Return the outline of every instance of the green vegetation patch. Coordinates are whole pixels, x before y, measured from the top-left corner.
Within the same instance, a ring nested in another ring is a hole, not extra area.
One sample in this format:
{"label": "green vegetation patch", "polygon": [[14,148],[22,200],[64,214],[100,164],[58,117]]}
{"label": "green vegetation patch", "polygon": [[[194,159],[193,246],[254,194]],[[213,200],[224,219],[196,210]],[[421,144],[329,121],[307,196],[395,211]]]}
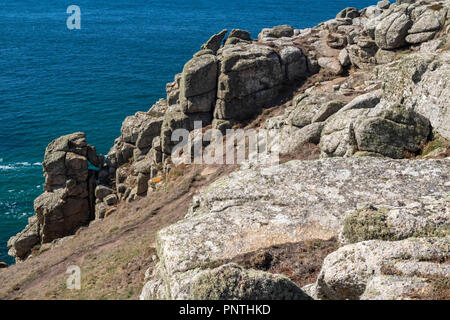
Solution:
{"label": "green vegetation patch", "polygon": [[356,210],[345,218],[344,221],[343,235],[350,243],[354,243],[363,241],[376,239],[385,240],[396,240],[395,234],[390,230],[387,224],[387,216],[388,210],[383,208],[379,209],[372,207],[364,209]]}
{"label": "green vegetation patch", "polygon": [[265,272],[253,270],[247,270],[235,264],[228,264],[213,270],[206,272],[199,277],[191,287],[191,293],[194,300],[269,300],[307,300],[312,299],[290,280],[284,276],[280,276],[276,278]]}
{"label": "green vegetation patch", "polygon": [[441,136],[439,135],[435,135],[434,139],[426,144],[421,155],[423,157],[428,155],[437,150],[441,148],[446,148],[450,147],[450,142]]}

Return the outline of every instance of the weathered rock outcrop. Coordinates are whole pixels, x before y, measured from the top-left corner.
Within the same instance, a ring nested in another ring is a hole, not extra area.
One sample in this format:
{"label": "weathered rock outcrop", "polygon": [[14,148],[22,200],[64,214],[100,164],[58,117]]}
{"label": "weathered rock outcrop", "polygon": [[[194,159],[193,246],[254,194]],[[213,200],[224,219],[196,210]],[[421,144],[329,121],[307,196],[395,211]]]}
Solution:
{"label": "weathered rock outcrop", "polygon": [[191,284],[199,273],[235,256],[273,245],[309,239],[328,239],[340,232],[347,211],[356,209],[358,203],[373,203],[379,205],[389,205],[404,206],[430,194],[434,194],[444,198],[448,189],[448,175],[450,164],[449,160],[435,161],[412,161],[386,160],[374,158],[361,158],[359,159],[325,159],[317,161],[294,161],[278,166],[264,168],[258,167],[241,170],[211,185],[194,200],[191,210],[184,220],[159,232],[157,242],[158,255],[160,260],[154,277],[146,287],[152,288],[154,294],[145,296],[151,298],[179,299],[191,297]]}
{"label": "weathered rock outcrop", "polygon": [[326,299],[422,299],[433,296],[433,292],[436,288],[436,282],[447,278],[450,273],[450,265],[444,262],[448,259],[450,236],[441,238],[414,238],[393,242],[377,240],[367,241],[345,246],[328,256],[325,260],[315,287],[310,291],[316,293],[316,298]]}
{"label": "weathered rock outcrop", "polygon": [[30,218],[28,226],[20,233],[8,241],[9,254],[20,260],[27,257],[35,245],[50,242],[56,239],[71,235],[80,227],[94,219],[94,192],[97,173],[88,168],[88,163],[100,167],[104,164],[103,156],[98,156],[94,147],[87,144],[84,133],[76,133],[60,137],[49,144],[46,150],[43,164],[45,180],[44,193],[37,198],[34,203],[35,217]]}
{"label": "weathered rock outcrop", "polygon": [[430,237],[445,236],[450,234],[450,199],[447,194],[445,197],[441,198],[434,196],[429,196],[422,198],[417,201],[409,203],[405,206],[387,206],[377,207],[370,205],[360,208],[348,214],[343,221],[343,226],[340,236],[341,243],[354,243],[369,240],[401,240],[413,237]]}
{"label": "weathered rock outcrop", "polygon": [[446,138],[450,140],[450,89],[450,54],[447,52],[439,54],[421,53],[414,53],[390,64],[377,67],[375,72],[376,78],[382,81],[383,89],[383,97],[385,101],[396,103],[402,102],[405,107],[412,109],[429,120],[434,131]]}
{"label": "weathered rock outcrop", "polygon": [[10,248],[9,255],[14,257],[17,259],[23,259],[29,254],[31,249],[36,245],[40,243],[40,235],[39,224],[36,216],[32,216],[34,217],[29,218],[28,223],[24,230],[17,234],[17,235],[10,238],[7,245]]}
{"label": "weathered rock outcrop", "polygon": [[416,153],[427,140],[430,134],[430,125],[427,119],[412,110],[396,104],[386,107],[382,104],[379,105],[381,91],[358,97],[328,119],[323,130],[320,145],[325,156],[350,156],[359,151],[370,152],[393,158],[404,158],[405,152]]}
{"label": "weathered rock outcrop", "polygon": [[216,92],[218,68],[218,62],[215,56],[211,54],[206,54],[192,58],[185,66],[182,73],[180,84],[180,104],[184,113],[209,112],[213,109],[216,97]]}
{"label": "weathered rock outcrop", "polygon": [[[255,270],[247,270],[235,264],[230,263],[211,270],[207,270],[198,274],[190,285],[189,293],[185,297],[185,299],[200,300],[311,300],[311,297],[306,294],[296,285],[286,277]],[[140,299],[147,300],[153,297],[155,288],[153,283],[149,282],[144,288]]]}

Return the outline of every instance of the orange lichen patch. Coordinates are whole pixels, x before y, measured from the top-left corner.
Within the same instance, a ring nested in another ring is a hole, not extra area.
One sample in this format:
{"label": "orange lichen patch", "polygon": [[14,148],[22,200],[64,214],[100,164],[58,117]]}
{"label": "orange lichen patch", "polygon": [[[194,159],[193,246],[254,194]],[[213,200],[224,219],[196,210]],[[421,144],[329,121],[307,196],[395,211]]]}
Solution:
{"label": "orange lichen patch", "polygon": [[161,182],[163,180],[162,176],[154,178],[150,181],[150,184],[155,184]]}
{"label": "orange lichen patch", "polygon": [[117,211],[117,210],[116,208],[113,208],[109,209],[105,212],[104,217],[105,218],[106,218],[113,213]]}

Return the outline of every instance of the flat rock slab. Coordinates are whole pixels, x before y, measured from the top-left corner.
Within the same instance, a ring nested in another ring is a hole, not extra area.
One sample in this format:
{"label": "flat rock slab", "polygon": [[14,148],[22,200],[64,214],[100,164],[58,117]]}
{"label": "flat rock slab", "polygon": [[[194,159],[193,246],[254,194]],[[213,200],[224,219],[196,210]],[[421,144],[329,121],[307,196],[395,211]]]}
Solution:
{"label": "flat rock slab", "polygon": [[258,167],[242,169],[221,180],[216,181],[195,198],[189,213],[184,220],[159,232],[157,242],[160,263],[159,267],[163,269],[164,279],[172,289],[172,297],[176,296],[176,291],[188,283],[180,284],[179,280],[189,278],[186,273],[190,273],[199,268],[206,268],[218,261],[230,259],[238,255],[275,245],[311,239],[328,239],[338,234],[341,228],[343,219],[349,210],[354,210],[360,203],[370,203],[380,205],[406,205],[421,197],[429,195],[444,195],[450,191],[449,177],[450,169],[450,160],[396,160],[377,158],[363,158],[349,159],[337,158],[312,161],[292,161],[281,165],[266,168]]}

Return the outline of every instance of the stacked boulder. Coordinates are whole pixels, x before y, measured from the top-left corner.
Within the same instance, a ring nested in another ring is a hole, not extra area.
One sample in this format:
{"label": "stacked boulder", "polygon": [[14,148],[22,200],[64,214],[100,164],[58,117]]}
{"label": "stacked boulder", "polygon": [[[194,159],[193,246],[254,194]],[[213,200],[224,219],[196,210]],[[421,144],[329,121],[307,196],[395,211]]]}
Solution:
{"label": "stacked boulder", "polygon": [[351,156],[357,154],[369,154],[397,158],[403,158],[406,152],[414,153],[420,150],[421,146],[427,141],[431,129],[429,120],[410,109],[398,104],[394,104],[386,106],[381,103],[382,89],[358,97],[348,104],[327,120],[321,133],[320,146],[324,156]]}
{"label": "stacked boulder", "polygon": [[[320,67],[327,70],[336,75],[342,74],[350,64],[361,69],[369,69],[378,64],[390,63],[396,55],[396,51],[412,45],[417,45],[432,40],[444,27],[448,18],[448,10],[449,4],[448,0],[441,0],[431,4],[425,1],[410,1],[391,4],[387,1],[381,1],[375,6],[371,6],[360,11],[355,8],[347,8],[341,11],[335,18],[325,22],[314,28],[302,30],[294,30],[292,38],[280,38],[285,42],[293,39],[298,43],[303,43],[309,57],[313,63],[317,62]],[[260,41],[281,41],[272,36],[279,34],[271,29],[264,29],[260,35]],[[284,33],[284,37],[288,36],[288,33]]]}
{"label": "stacked boulder", "polygon": [[344,221],[340,236],[342,247],[335,252],[326,257],[317,281],[313,285],[303,288],[316,299],[362,300],[431,299],[442,299],[444,293],[439,293],[441,284],[448,280],[450,273],[450,265],[448,264],[450,222],[449,198],[445,196],[428,196],[401,206],[379,206],[369,205],[348,213]]}
{"label": "stacked boulder", "polygon": [[44,193],[37,198],[34,203],[35,216],[30,218],[27,227],[20,233],[8,241],[9,254],[19,260],[27,257],[35,245],[51,242],[56,239],[71,235],[80,227],[87,224],[94,219],[94,193],[97,176],[97,172],[88,168],[89,163],[99,168],[103,166],[103,156],[98,156],[95,148],[86,143],[85,133],[80,132],[58,138],[49,144],[46,150],[43,164],[45,180]]}

